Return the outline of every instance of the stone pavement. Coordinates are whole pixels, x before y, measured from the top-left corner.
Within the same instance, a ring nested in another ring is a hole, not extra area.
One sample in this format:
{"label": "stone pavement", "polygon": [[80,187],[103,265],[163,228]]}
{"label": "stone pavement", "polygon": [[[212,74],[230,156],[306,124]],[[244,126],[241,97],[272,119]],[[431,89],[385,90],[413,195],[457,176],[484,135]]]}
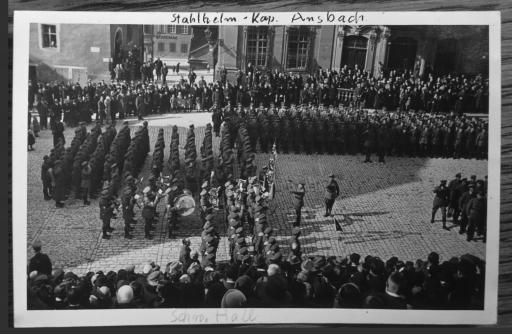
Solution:
{"label": "stone pavement", "polygon": [[[404,260],[424,259],[432,249],[439,252],[442,259],[469,253],[481,257],[485,257],[485,245],[480,241],[466,242],[464,237],[459,235],[457,227],[445,232],[441,227],[440,212],[436,224],[429,224],[433,195],[432,190],[442,178],[450,180],[458,170],[466,176],[474,174],[480,177],[487,174],[487,161],[442,159],[402,158],[389,157],[386,164],[363,164],[361,156],[298,155],[288,154],[277,156],[277,192],[269,210],[270,220],[285,255],[288,251],[287,241],[295,218],[290,193],[291,185],[288,181],[305,181],[307,191],[303,213],[301,243],[305,254],[344,255],[356,252],[362,255],[377,255],[385,259],[395,255]],[[178,257],[182,237],[190,237],[193,251],[199,247],[201,226],[196,214],[182,218],[175,238],[169,240],[164,216],[160,218],[153,240],[144,240],[143,223],[137,210],[136,215],[139,220],[134,232],[134,240],[123,239],[123,223],[121,217],[113,221],[113,239],[101,240],[98,200],[92,200],[91,206],[84,206],[81,201],[69,198],[64,209],[55,209],[54,202],[43,200],[40,173],[41,158],[50,151],[52,140],[50,130],[41,131],[33,152],[28,152],[28,205],[27,240],[28,258],[33,255],[31,244],[36,238],[43,242],[43,251],[49,255],[55,266],[84,273],[90,270],[117,270],[132,264],[139,269],[148,261],[154,261],[162,266]],[[204,125],[212,119],[210,114],[192,113],[148,116],[152,149],[160,126],[165,130],[165,162],[168,158],[171,130],[173,124],[179,125],[181,162],[183,162],[184,148],[187,127],[192,121],[196,127],[196,144],[198,153],[204,134]],[[324,218],[323,199],[326,176],[331,172],[337,174],[342,196],[336,202],[332,213],[342,224],[342,232],[336,231],[333,218]],[[219,213],[216,217],[221,237],[217,258],[223,260],[228,258],[227,236],[222,218]],[[257,154],[257,165],[262,166],[268,162],[269,154]],[[140,176],[147,176],[149,172],[150,152]],[[71,141],[74,129],[65,129],[66,143]],[[213,137],[213,152],[218,152],[219,138]],[[134,128],[141,123],[133,118],[129,124]],[[163,202],[158,210],[163,213]]]}

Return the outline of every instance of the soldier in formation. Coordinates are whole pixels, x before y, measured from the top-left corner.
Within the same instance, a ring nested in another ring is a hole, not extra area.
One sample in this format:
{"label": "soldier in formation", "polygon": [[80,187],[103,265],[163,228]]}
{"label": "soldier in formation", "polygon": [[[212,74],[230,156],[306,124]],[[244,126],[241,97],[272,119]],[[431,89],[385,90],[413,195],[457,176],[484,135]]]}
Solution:
{"label": "soldier in formation", "polygon": [[216,114],[212,117],[222,118],[224,127],[228,127],[231,141],[239,129],[245,128],[249,137],[249,141],[252,152],[267,152],[274,142],[277,146],[277,150],[284,153],[353,154],[363,153],[366,157],[365,162],[371,162],[371,154],[377,154],[379,162],[385,163],[385,155],[457,158],[470,158],[485,159],[486,155],[488,139],[486,119],[452,114],[420,114],[410,111],[385,112],[381,111],[370,112],[352,107],[344,107],[304,105],[292,105],[288,107],[283,103],[278,110],[274,103],[267,108],[262,105],[256,109],[253,104],[244,109],[241,105],[234,108],[228,103],[222,110],[220,116]]}
{"label": "soldier in formation", "polygon": [[452,223],[459,226],[459,234],[465,234],[468,241],[474,240],[475,234],[483,239],[484,243],[486,240],[486,217],[487,195],[486,178],[478,180],[476,175],[472,175],[469,180],[466,178],[462,178],[462,173],[457,173],[454,178],[446,187],[446,180],[441,181],[441,184],[434,189],[435,195],[432,212],[432,222],[435,217],[435,213],[439,209],[445,212],[448,208],[448,214],[443,214],[443,228],[448,229],[446,226],[446,216],[452,217]]}

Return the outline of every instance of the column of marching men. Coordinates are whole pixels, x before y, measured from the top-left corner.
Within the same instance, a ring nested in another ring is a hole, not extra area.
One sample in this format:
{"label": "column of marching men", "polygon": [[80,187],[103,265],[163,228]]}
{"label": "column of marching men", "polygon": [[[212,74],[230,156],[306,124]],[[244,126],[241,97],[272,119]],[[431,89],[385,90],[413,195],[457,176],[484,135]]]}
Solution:
{"label": "column of marching men", "polygon": [[[131,137],[131,132],[127,122],[124,122],[119,132],[115,133],[115,128],[111,131],[113,139],[108,147],[108,153],[104,158],[102,179],[103,183],[99,199],[100,214],[100,218],[102,222],[102,238],[106,239],[110,238],[110,234],[113,230],[110,224],[112,218],[117,218],[117,213],[122,213],[122,216],[125,221],[125,236],[129,237],[129,231],[132,229],[128,222],[134,223],[132,207],[132,215],[128,210],[126,201],[129,191],[134,193],[136,188],[135,182],[135,178],[138,174],[144,162],[144,158],[149,150],[148,146],[149,138],[146,124],[137,131],[133,139]],[[121,202],[117,199],[120,192]]]}

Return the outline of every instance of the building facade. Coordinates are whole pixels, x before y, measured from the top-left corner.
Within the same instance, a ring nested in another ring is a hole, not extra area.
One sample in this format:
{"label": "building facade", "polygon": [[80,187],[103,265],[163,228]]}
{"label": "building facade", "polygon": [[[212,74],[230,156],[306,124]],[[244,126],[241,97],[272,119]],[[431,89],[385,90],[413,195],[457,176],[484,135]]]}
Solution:
{"label": "building facade", "polygon": [[144,58],[146,61],[151,60],[155,60],[159,57],[162,61],[167,63],[167,65],[174,65],[178,63],[185,66],[188,62],[191,45],[191,41],[193,37],[193,27],[184,25],[144,25]]}
{"label": "building facade", "polygon": [[[125,58],[129,51],[138,50],[142,51],[142,26],[126,25],[51,24],[33,23],[30,27],[29,56],[29,75],[31,80],[77,82],[83,85],[89,80],[110,80],[110,69]],[[142,57],[142,53],[137,56]]]}
{"label": "building facade", "polygon": [[484,26],[326,26],[223,26],[219,27],[217,70],[225,68],[229,74],[246,67],[250,63],[260,69],[277,69],[281,71],[300,73],[310,73],[319,69],[338,69],[345,65],[362,68],[377,78],[384,71],[394,69],[412,70],[415,75],[421,76],[428,72],[443,74],[452,72],[463,73],[488,73],[488,28]]}
{"label": "building facade", "polygon": [[[52,24],[34,23],[30,25],[29,75],[31,80],[77,82],[84,84],[89,80],[110,80],[110,70],[125,57],[130,50],[141,50],[142,40],[142,26],[126,25],[78,24]],[[142,57],[142,53],[137,56]]]}

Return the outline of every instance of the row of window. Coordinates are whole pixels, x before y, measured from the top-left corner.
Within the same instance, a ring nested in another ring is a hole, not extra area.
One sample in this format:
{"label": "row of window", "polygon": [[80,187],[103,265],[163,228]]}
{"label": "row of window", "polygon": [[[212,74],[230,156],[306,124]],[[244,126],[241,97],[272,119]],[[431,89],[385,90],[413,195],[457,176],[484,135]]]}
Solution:
{"label": "row of window", "polygon": [[[309,51],[311,47],[311,34],[309,29],[301,27],[297,28],[289,28],[288,33],[286,67],[294,69],[306,69],[307,67]],[[247,33],[246,58],[247,62],[257,67],[267,67],[269,62],[270,44],[269,31],[268,27],[256,27],[252,26],[247,28]]]}
{"label": "row of window", "polygon": [[189,34],[189,26],[179,25],[159,25],[155,26],[149,25],[144,25],[144,33],[149,34],[153,34],[153,28],[155,32],[159,33],[180,34]]}
{"label": "row of window", "polygon": [[[165,43],[159,42],[157,45],[157,50],[160,52],[165,52]],[[181,47],[180,52],[183,53],[188,53],[188,44],[181,44],[180,47]],[[176,43],[169,43],[169,52],[173,52],[172,53],[176,52]]]}
{"label": "row of window", "polygon": [[56,25],[52,25],[42,24],[41,27],[41,37],[42,47],[45,48],[57,48],[57,36]]}

